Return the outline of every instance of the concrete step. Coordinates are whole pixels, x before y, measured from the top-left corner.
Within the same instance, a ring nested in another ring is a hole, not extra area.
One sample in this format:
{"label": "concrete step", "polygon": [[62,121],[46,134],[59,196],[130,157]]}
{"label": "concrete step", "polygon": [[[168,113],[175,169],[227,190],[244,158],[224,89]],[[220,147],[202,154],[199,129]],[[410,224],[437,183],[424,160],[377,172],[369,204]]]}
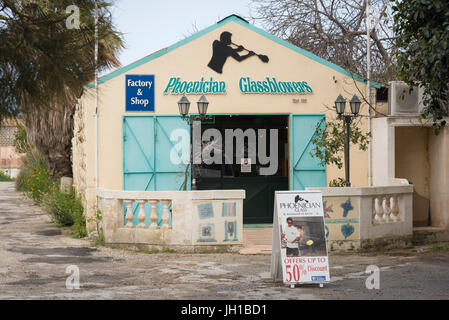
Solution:
{"label": "concrete step", "polygon": [[[244,243],[242,249],[238,252],[241,254],[271,254],[272,242],[272,227],[267,227],[262,226],[258,227],[244,227],[243,232],[243,239]],[[436,227],[415,227],[413,230],[413,236],[412,241],[413,245],[428,245],[439,242],[449,242],[449,229],[447,229]]]}
{"label": "concrete step", "polygon": [[412,241],[414,245],[426,245],[437,242],[445,242],[449,241],[449,229],[442,228],[429,226],[430,227],[413,227],[413,237]]}
{"label": "concrete step", "polygon": [[243,241],[244,243],[242,249],[238,252],[241,254],[271,254],[272,242],[272,226],[266,227],[262,225],[261,226],[251,227],[244,227],[243,232]]}

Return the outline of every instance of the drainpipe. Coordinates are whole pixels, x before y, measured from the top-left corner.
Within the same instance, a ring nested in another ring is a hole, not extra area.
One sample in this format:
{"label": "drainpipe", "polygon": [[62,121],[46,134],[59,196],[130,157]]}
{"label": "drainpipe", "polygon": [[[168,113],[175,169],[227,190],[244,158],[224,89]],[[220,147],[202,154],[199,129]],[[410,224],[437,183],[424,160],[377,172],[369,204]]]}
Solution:
{"label": "drainpipe", "polygon": [[[368,113],[368,132],[371,132],[371,128],[370,103],[371,102],[370,95],[370,62],[371,58],[370,41],[370,6],[370,2],[371,1],[367,0],[366,11],[366,17],[367,39],[367,91]],[[368,186],[372,186],[371,161],[371,139],[369,136],[368,141]]]}
{"label": "drainpipe", "polygon": [[[95,117],[95,173],[95,185],[96,189],[95,191],[96,193],[99,185],[98,182],[98,70],[97,66],[98,58],[98,8],[97,1],[95,1],[95,50],[94,57],[95,79]],[[94,198],[97,199],[97,197]]]}

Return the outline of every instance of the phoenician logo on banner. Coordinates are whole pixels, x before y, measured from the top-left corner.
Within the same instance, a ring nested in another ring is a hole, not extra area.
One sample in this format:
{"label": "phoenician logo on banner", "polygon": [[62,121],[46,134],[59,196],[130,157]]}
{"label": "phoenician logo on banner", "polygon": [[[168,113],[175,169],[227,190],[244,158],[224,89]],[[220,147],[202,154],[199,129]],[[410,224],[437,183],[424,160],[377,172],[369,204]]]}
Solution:
{"label": "phoenician logo on banner", "polygon": [[[276,192],[275,201],[274,228],[278,228],[277,237],[278,243],[273,243],[274,253],[280,251],[280,257],[282,268],[283,282],[286,284],[315,283],[324,283],[330,280],[324,221],[324,215],[322,201],[322,194],[318,191],[287,191],[283,192]],[[277,241],[274,237],[272,241]]]}

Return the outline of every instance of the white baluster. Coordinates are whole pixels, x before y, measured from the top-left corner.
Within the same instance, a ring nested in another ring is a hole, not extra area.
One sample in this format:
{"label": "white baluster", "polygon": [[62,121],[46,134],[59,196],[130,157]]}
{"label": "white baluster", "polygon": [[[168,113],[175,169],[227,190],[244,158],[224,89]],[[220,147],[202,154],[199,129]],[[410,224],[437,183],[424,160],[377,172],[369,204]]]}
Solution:
{"label": "white baluster", "polygon": [[139,209],[138,217],[139,223],[137,227],[140,228],[144,228],[146,227],[145,222],[146,217],[145,212],[145,205],[146,201],[144,200],[138,200],[137,202],[139,203],[140,211]]}
{"label": "white baluster", "polygon": [[399,209],[397,195],[395,196],[391,196],[390,202],[391,206],[390,205],[391,209],[390,219],[395,222],[401,221],[400,220],[399,213]]}
{"label": "white baluster", "polygon": [[124,223],[124,212],[125,214],[124,207],[124,200],[122,199],[118,199],[118,208],[119,212],[117,214],[117,220],[118,220],[117,224],[118,228],[121,228],[125,226]]}
{"label": "white baluster", "polygon": [[374,209],[375,213],[374,220],[376,223],[380,223],[382,219],[383,211],[382,207],[380,203],[380,200],[378,196],[376,196],[374,200]]}
{"label": "white baluster", "polygon": [[133,222],[133,214],[132,209],[133,201],[131,200],[124,200],[124,201],[126,204],[126,217],[127,223],[125,227],[129,228],[133,228],[134,227]]}
{"label": "white baluster", "polygon": [[387,197],[388,196],[384,197],[382,203],[383,213],[384,213],[382,217],[382,221],[384,222],[388,222],[390,221],[389,217],[391,210],[387,201]]}
{"label": "white baluster", "polygon": [[151,207],[151,211],[150,218],[151,222],[150,229],[154,229],[158,228],[157,222],[158,218],[157,209],[157,205],[158,201],[154,200],[149,200],[151,201],[148,201]]}
{"label": "white baluster", "polygon": [[170,216],[169,213],[169,205],[171,201],[169,200],[162,200],[163,208],[163,213],[162,218],[163,222],[162,229],[168,229],[170,228],[169,223]]}

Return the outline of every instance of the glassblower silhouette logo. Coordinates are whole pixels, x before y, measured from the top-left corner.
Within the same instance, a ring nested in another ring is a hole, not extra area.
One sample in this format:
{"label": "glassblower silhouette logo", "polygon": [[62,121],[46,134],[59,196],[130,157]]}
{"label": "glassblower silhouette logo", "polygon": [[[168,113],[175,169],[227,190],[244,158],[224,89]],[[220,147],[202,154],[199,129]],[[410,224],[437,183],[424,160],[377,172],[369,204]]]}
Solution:
{"label": "glassblower silhouette logo", "polygon": [[[247,49],[241,45],[234,44],[231,39],[232,35],[230,32],[226,31],[220,34],[220,40],[215,40],[212,45],[213,55],[207,66],[218,73],[222,74],[224,65],[229,57],[233,58],[239,62],[241,62],[254,55],[258,56],[261,61],[265,63],[269,63],[269,58],[265,55],[258,54],[251,50]],[[249,52],[243,56],[238,53],[243,51]]]}
{"label": "glassblower silhouette logo", "polygon": [[[290,81],[284,81],[271,76],[267,76],[262,78],[253,78],[250,76],[242,76],[237,83],[241,93],[246,94],[278,94],[282,95],[291,94],[309,95],[315,93],[307,81]],[[214,40],[212,44],[212,56],[207,66],[216,72],[222,75],[224,66],[230,56],[237,61],[241,62],[253,56],[257,56],[262,63],[268,63],[270,60],[268,56],[256,53],[253,51],[245,48],[244,46],[233,43],[231,39],[232,35],[229,31],[225,31],[221,33],[219,40]],[[185,80],[180,77],[172,76],[169,80],[163,93],[172,95],[185,94],[227,94],[226,82],[222,80],[217,80],[212,76],[203,77],[199,80]],[[242,51],[247,51],[247,54],[241,54]]]}

